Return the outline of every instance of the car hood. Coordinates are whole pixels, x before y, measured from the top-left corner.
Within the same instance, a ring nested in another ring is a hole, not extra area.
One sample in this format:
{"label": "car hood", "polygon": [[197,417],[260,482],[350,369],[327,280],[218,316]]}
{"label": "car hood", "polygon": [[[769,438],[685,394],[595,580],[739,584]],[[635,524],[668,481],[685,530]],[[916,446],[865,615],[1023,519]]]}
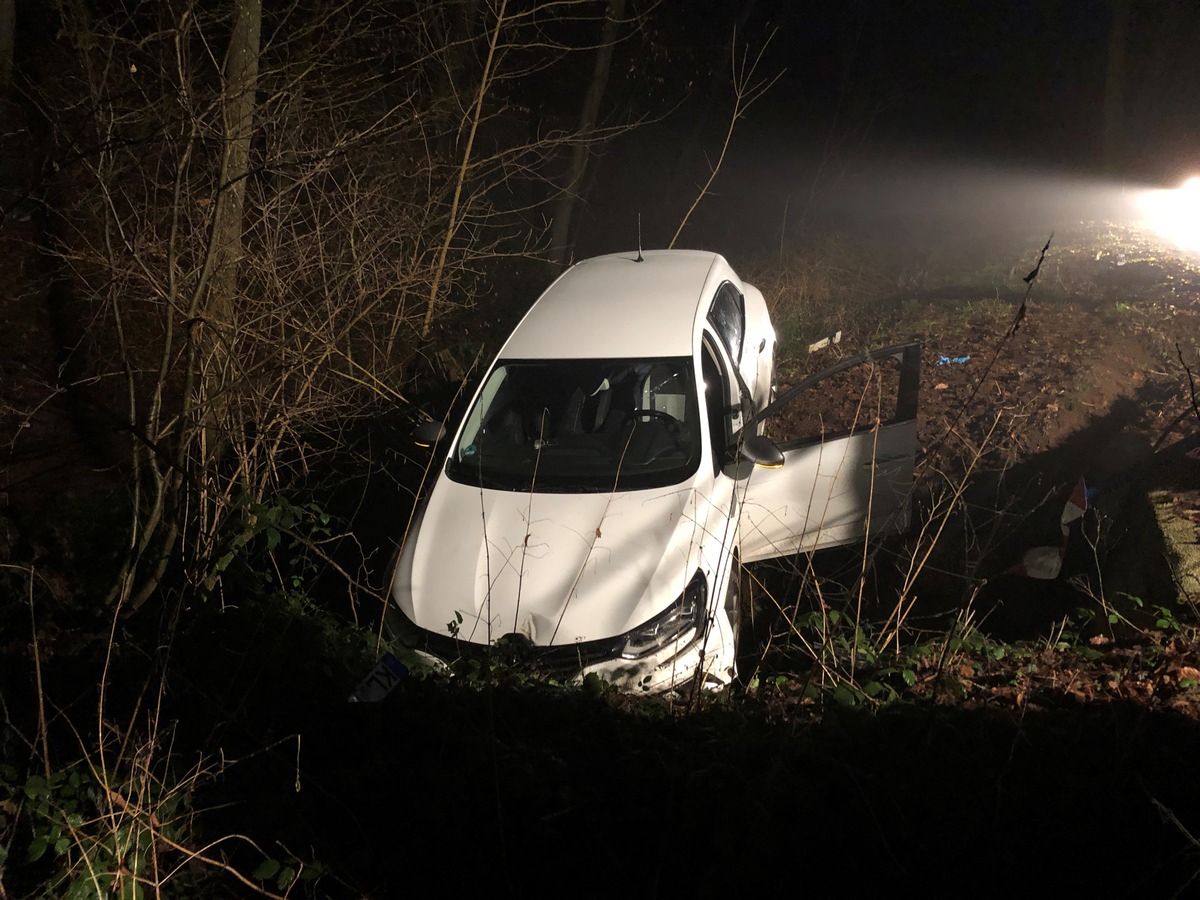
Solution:
{"label": "car hood", "polygon": [[446,635],[455,622],[460,639],[487,644],[508,633],[520,633],[538,647],[615,637],[648,620],[680,595],[699,564],[702,539],[697,494],[690,483],[669,489],[593,494],[525,493],[479,489],[443,479],[435,487],[401,559],[394,594],[403,612],[422,628]]}

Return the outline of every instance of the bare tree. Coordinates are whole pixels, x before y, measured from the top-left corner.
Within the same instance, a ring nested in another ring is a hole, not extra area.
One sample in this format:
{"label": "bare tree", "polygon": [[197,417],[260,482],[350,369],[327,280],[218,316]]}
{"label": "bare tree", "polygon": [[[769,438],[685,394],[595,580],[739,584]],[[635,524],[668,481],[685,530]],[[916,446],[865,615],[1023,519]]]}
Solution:
{"label": "bare tree", "polygon": [[231,555],[261,523],[254,512],[315,470],[315,446],[337,447],[348,421],[403,403],[413,366],[443,315],[472,304],[491,260],[533,248],[526,219],[557,193],[555,162],[581,141],[605,139],[617,130],[588,126],[584,135],[541,127],[521,100],[522,87],[547,74],[578,49],[573,40],[603,11],[587,0],[522,4],[422,3],[349,0],[321,5],[234,0],[216,6],[187,0],[130,10],[84,0],[59,0],[64,37],[72,44],[55,79],[43,85],[40,102],[58,140],[57,185],[65,231],[49,249],[67,265],[84,337],[76,348],[78,376],[127,439],[131,518],[125,553],[109,601],[138,609],[173,570],[199,590],[217,590]]}

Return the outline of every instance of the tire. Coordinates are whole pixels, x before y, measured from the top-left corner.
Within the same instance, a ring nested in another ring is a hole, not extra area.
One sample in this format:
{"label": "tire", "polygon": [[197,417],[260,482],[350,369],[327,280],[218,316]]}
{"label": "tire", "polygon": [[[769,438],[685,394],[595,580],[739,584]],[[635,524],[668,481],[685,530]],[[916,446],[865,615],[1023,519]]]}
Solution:
{"label": "tire", "polygon": [[732,564],[725,601],[727,613],[733,626],[735,647],[735,679],[745,686],[757,671],[761,658],[758,631],[755,626],[754,594],[752,580],[739,559],[735,557]]}

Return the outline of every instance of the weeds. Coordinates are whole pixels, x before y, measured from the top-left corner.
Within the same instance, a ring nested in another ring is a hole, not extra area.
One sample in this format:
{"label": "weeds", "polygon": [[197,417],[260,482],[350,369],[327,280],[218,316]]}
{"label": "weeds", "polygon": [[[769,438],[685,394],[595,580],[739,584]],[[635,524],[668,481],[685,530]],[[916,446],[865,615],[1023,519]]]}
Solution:
{"label": "weeds", "polygon": [[[55,756],[27,739],[10,719],[3,728],[6,763],[0,764],[0,785],[17,800],[4,810],[12,816],[8,833],[2,834],[6,859],[19,861],[26,889],[40,883],[48,894],[67,898],[104,897],[136,898],[156,896],[169,885],[173,891],[194,891],[223,873],[266,896],[275,896],[259,887],[226,861],[227,846],[240,843],[255,851],[252,840],[235,834],[204,842],[198,840],[196,798],[201,788],[223,775],[224,765],[202,760],[182,770],[174,752],[175,731],[151,709],[143,726],[132,722],[123,727],[109,718],[99,720],[99,745],[66,722],[79,754],[70,757],[67,740],[54,741]],[[23,749],[32,763],[23,773],[16,763]]]}
{"label": "weeds", "polygon": [[[197,605],[186,623],[170,615],[156,631],[156,650],[147,657],[133,632],[145,617],[127,618],[119,607],[110,612],[107,641],[92,642],[70,657],[59,652],[54,597],[33,567],[5,566],[6,572],[22,576],[28,611],[33,676],[24,691],[19,680],[6,677],[0,730],[0,793],[12,798],[0,801],[0,896],[49,895],[71,898],[210,895],[238,884],[239,890],[270,897],[309,890],[328,873],[318,862],[264,853],[250,836],[233,831],[210,837],[212,810],[201,799],[216,792],[238,764],[222,752],[195,752],[208,705],[215,718],[208,726],[226,731],[233,722],[248,733],[268,733],[238,716],[250,690],[277,657],[279,643],[228,630],[257,620],[259,629],[281,622],[297,656],[305,652],[358,669],[370,656],[370,639],[312,605],[310,594],[316,563],[310,551],[328,538],[331,519],[318,506],[279,499],[267,505],[244,500],[212,578],[175,602]],[[225,671],[211,662],[233,651],[242,657],[238,666]],[[219,698],[225,678],[241,699],[231,706]],[[81,696],[95,696],[94,707],[80,702],[79,685],[98,685]],[[175,717],[186,707],[186,736]],[[6,655],[0,659],[8,670],[16,663]],[[289,661],[284,668],[293,673],[301,667]],[[216,593],[221,603],[205,602]]]}

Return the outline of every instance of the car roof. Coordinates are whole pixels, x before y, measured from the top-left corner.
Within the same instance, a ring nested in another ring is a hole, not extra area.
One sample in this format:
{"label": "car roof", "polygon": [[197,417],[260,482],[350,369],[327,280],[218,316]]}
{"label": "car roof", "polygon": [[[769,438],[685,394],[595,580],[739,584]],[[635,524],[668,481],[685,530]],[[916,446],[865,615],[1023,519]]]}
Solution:
{"label": "car roof", "polygon": [[505,358],[638,358],[689,356],[693,353],[695,329],[708,310],[700,308],[721,281],[738,279],[726,261],[717,253],[691,250],[662,250],[613,254],[583,260],[566,271],[543,293],[507,341],[500,355]]}

